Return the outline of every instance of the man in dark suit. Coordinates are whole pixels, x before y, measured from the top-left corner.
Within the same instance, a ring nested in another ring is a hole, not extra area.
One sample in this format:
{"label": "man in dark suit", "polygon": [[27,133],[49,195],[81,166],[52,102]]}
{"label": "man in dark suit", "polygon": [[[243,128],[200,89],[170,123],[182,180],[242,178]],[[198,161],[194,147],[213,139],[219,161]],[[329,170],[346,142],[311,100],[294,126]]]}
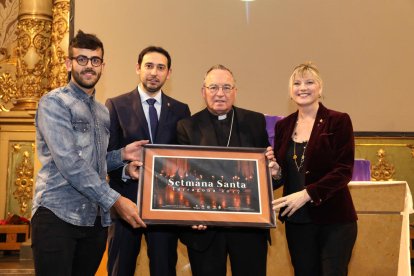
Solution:
{"label": "man in dark suit", "polygon": [[[208,107],[189,118],[181,120],[177,126],[177,137],[179,144],[213,146],[236,147],[257,147],[268,148],[267,157],[272,160],[274,156],[269,144],[266,128],[265,118],[263,114],[239,108],[233,105],[237,91],[232,72],[223,65],[215,65],[207,71],[202,89],[202,95]],[[230,256],[232,275],[236,276],[243,275],[253,275],[257,276],[266,275],[266,265],[269,230],[254,228],[235,228],[211,227],[207,229],[203,224],[184,231],[179,238],[187,247],[193,276],[205,275],[226,276],[226,269],[227,255]]]}
{"label": "man in dark suit", "polygon": [[[136,71],[140,79],[139,86],[132,91],[107,100],[106,105],[109,110],[111,122],[108,151],[119,149],[135,140],[148,140],[152,143],[161,144],[176,144],[176,125],[179,120],[190,116],[190,111],[188,105],[180,102],[164,94],[161,89],[171,73],[171,59],[169,53],[163,48],[151,46],[141,51],[139,55]],[[176,274],[175,270],[177,258],[177,252],[178,230],[174,227],[153,226],[146,229],[133,229],[123,220],[114,214],[114,221],[109,230],[108,247],[108,275],[133,276],[136,266],[136,260],[140,250],[142,233],[146,238],[150,263],[150,275],[171,276]],[[127,178],[122,168],[109,173],[110,186],[124,196],[134,201],[137,199],[137,182]],[[154,116],[156,121],[154,126]]]}

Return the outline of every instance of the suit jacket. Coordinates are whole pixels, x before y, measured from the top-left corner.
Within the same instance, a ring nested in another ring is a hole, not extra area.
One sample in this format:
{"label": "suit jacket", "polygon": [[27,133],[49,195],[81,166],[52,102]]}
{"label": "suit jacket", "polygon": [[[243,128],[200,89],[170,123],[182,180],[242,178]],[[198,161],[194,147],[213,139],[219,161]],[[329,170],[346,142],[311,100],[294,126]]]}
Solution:
{"label": "suit jacket", "polygon": [[[219,146],[213,125],[208,110],[204,109],[191,117],[179,121],[177,127],[177,138],[179,144],[188,145]],[[269,146],[268,135],[267,135],[265,118],[263,114],[235,107],[234,106],[235,116],[235,122],[238,128],[241,147],[258,147],[265,148]],[[199,251],[205,250],[214,239],[216,232],[213,227],[209,227],[206,231],[191,230],[191,229],[183,231],[180,238],[183,243],[192,248]],[[250,231],[261,232],[269,237],[269,231],[264,229],[238,229],[241,231]]]}
{"label": "suit jacket", "polygon": [[[108,151],[115,150],[123,147],[132,142],[139,140],[150,140],[150,133],[137,88],[132,91],[107,100],[106,105],[110,114],[110,137]],[[190,111],[188,105],[180,102],[166,95],[162,91],[162,104],[157,133],[154,141],[158,144],[177,144],[176,133],[176,125],[179,120],[190,116]],[[124,196],[134,201],[137,201],[137,188],[136,181],[129,180],[125,182],[121,180],[122,172],[122,168],[109,173],[110,182],[110,186]]]}
{"label": "suit jacket", "polygon": [[[305,187],[311,198],[310,216],[314,223],[342,223],[355,221],[357,217],[347,183],[351,182],[354,160],[354,140],[352,124],[351,120],[348,114],[330,110],[320,104],[310,138],[306,147],[304,164],[305,178]],[[289,185],[288,178],[288,171],[286,161],[289,143],[297,121],[298,112],[296,112],[277,122],[275,128],[274,151],[278,162],[282,169],[282,179],[278,181],[279,185]]]}

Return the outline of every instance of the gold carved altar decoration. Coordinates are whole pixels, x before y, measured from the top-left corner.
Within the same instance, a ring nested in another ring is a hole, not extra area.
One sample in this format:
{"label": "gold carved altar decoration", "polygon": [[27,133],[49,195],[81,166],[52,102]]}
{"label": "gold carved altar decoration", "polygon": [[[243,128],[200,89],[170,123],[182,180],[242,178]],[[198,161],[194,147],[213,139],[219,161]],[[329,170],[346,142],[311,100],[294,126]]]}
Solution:
{"label": "gold carved altar decoration", "polygon": [[[64,62],[67,52],[69,37],[69,26],[70,0],[6,0],[4,5],[0,5],[0,39],[4,36],[2,41],[6,41],[7,45],[0,45],[0,111],[18,110],[35,110],[40,97],[54,88],[65,85],[67,81],[67,74]],[[17,10],[17,19],[13,19]]]}
{"label": "gold carved altar decoration", "polygon": [[27,218],[31,216],[31,209],[34,185],[34,152],[35,146],[34,142],[28,141],[17,141],[19,142],[9,141],[9,150],[7,163],[9,164],[9,168],[13,168],[13,171],[9,172],[6,180],[7,184],[7,190],[6,188],[7,195],[6,202],[5,213],[16,214]]}
{"label": "gold carved altar decoration", "polygon": [[376,164],[372,165],[371,170],[371,178],[376,181],[385,181],[392,180],[395,170],[394,165],[390,164],[386,159],[385,156],[385,152],[382,148],[377,151],[378,161]]}
{"label": "gold carved altar decoration", "polygon": [[9,111],[10,107],[12,107],[12,99],[16,97],[17,91],[16,82],[15,78],[12,77],[10,73],[4,73],[0,75],[0,112],[3,111]]}
{"label": "gold carved altar decoration", "polygon": [[[20,215],[25,217],[29,215],[28,210],[30,208],[32,199],[33,191],[33,165],[29,151],[24,151],[22,154],[22,161],[16,169],[16,175],[17,177],[15,181],[15,189],[13,193],[14,198],[16,199],[20,207]],[[15,147],[19,147],[17,144]],[[16,150],[20,151],[20,148]],[[34,144],[31,146],[34,147]]]}
{"label": "gold carved altar decoration", "polygon": [[41,96],[47,92],[49,88],[49,83],[47,77],[47,72],[49,60],[48,54],[51,40],[52,22],[52,0],[45,1],[21,0],[18,21],[17,36],[18,34],[17,63],[16,72],[17,86],[16,101],[12,110],[32,110],[36,109],[36,105]]}
{"label": "gold carved altar decoration", "polygon": [[15,49],[17,48],[17,21],[19,6],[19,0],[6,0],[0,7],[0,111],[7,111],[13,106],[12,101],[16,96],[16,79],[15,75],[16,69],[17,58]]}
{"label": "gold carved altar decoration", "polygon": [[41,96],[55,88],[67,84],[67,73],[65,65],[65,59],[68,53],[71,0],[0,0],[0,219],[4,218],[5,214],[12,213],[30,217],[31,194],[33,193],[33,177],[40,165],[34,154],[35,132],[34,117],[38,102]]}
{"label": "gold carved altar decoration", "polygon": [[68,79],[68,75],[65,64],[65,59],[67,55],[67,51],[69,44],[69,26],[70,4],[70,0],[54,0],[53,13],[52,31],[51,38],[49,74],[49,83],[50,89],[60,87],[66,85]]}

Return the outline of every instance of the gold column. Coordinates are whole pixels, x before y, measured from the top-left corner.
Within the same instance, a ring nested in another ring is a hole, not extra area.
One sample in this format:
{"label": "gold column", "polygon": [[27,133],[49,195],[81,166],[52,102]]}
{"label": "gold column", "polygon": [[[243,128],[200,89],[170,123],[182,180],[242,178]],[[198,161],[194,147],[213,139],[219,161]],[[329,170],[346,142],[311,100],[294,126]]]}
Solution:
{"label": "gold column", "polygon": [[50,52],[51,54],[49,68],[49,72],[50,90],[59,87],[66,85],[67,83],[68,74],[65,65],[65,59],[68,54],[69,34],[70,0],[54,0],[53,11],[53,27],[51,39],[51,43]]}
{"label": "gold column", "polygon": [[40,1],[28,0],[20,0],[19,14],[18,19],[18,44],[17,55],[18,55],[16,72],[17,82],[16,103],[12,110],[31,110],[36,109],[36,105],[40,97],[49,90],[48,74],[47,74],[49,59],[48,51],[49,51],[52,27],[52,14],[53,0],[44,0]]}
{"label": "gold column", "polygon": [[8,212],[30,217],[30,208],[33,188],[33,179],[41,165],[35,154],[35,135],[34,116],[39,98],[53,88],[66,84],[67,75],[64,62],[69,42],[69,30],[70,0],[19,0],[19,10],[15,12],[15,21],[17,21],[16,39],[12,40],[13,44],[9,53],[5,58],[0,55],[0,62],[2,66],[7,62],[7,66],[11,68],[0,75],[0,219],[4,219]]}

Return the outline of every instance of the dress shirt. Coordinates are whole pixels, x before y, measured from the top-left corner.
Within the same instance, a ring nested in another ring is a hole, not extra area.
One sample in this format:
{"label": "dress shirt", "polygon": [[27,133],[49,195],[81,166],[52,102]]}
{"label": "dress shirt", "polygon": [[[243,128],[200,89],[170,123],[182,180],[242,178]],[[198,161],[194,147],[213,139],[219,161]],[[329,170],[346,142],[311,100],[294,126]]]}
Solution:
{"label": "dress shirt", "polygon": [[[106,181],[107,169],[106,157],[109,138],[109,116],[107,108],[95,100],[94,96],[89,96],[71,81],[67,86],[56,89],[45,95],[40,99],[35,119],[37,150],[42,167],[37,176],[32,213],[34,214],[38,207],[42,206],[50,210],[62,220],[74,225],[83,226],[93,226],[97,215],[101,215],[102,226],[108,226],[111,222],[109,210],[119,197],[119,193],[110,188]],[[120,157],[119,151],[113,151],[108,159],[112,162],[116,161],[116,156]],[[116,164],[110,164],[110,168],[115,168],[122,164],[121,160]]]}
{"label": "dress shirt", "polygon": [[[148,99],[152,98],[156,100],[157,101],[153,104],[157,112],[158,119],[160,118],[161,108],[162,103],[161,90],[157,91],[155,96],[151,97],[142,90],[141,85],[138,85],[138,91],[140,96],[141,102],[145,116],[148,125],[148,129],[151,130],[150,120],[149,113],[149,105],[147,101]],[[150,131],[151,142],[154,143],[155,137],[152,137],[152,134],[150,130],[149,133]]]}
{"label": "dress shirt", "polygon": [[[141,83],[137,88],[138,92],[140,96],[141,102],[145,116],[147,123],[151,139],[152,144],[155,138],[152,137],[150,121],[149,116],[149,105],[147,101],[148,99],[152,98],[156,100],[154,104],[154,106],[157,111],[158,120],[160,118],[162,99],[161,94],[161,90],[158,91],[154,97],[151,97],[146,94],[141,87]],[[122,180],[125,181],[131,178],[126,174],[125,169],[126,171],[126,165],[125,165],[122,171]]]}

